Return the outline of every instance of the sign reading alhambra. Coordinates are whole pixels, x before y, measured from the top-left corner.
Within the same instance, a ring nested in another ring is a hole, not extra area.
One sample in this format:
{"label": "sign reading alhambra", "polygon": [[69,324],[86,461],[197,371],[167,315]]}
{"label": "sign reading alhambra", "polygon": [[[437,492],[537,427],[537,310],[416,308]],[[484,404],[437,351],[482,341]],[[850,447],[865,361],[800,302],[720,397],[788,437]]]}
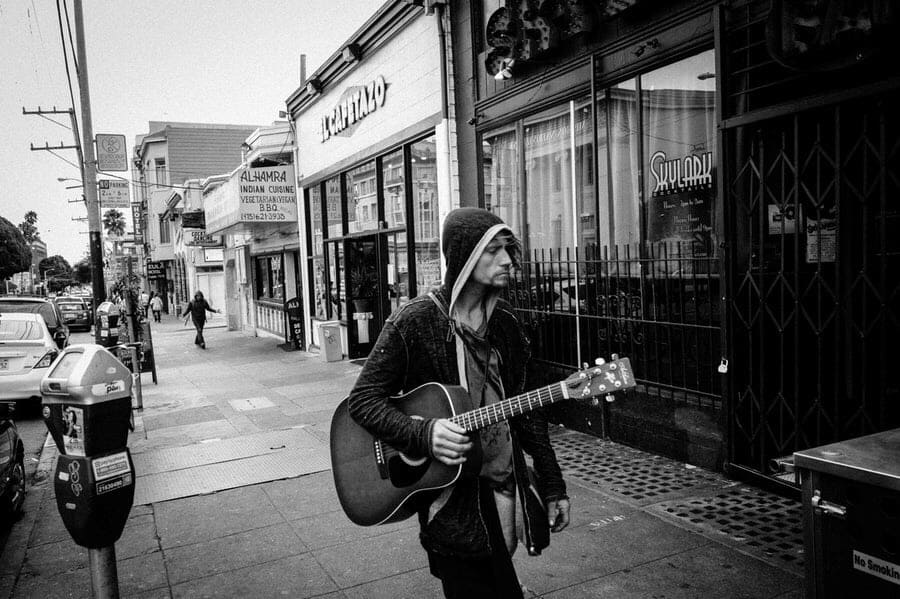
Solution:
{"label": "sign reading alhambra", "polygon": [[235,225],[259,223],[297,223],[296,183],[292,164],[271,167],[245,168],[234,175],[224,184],[209,194],[204,200],[204,206],[207,234],[214,234]]}

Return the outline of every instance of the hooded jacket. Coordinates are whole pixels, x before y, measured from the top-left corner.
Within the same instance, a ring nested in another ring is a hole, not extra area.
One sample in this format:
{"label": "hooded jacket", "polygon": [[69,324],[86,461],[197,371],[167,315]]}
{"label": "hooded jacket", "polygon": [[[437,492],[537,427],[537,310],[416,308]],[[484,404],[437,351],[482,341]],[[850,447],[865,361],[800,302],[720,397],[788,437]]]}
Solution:
{"label": "hooded jacket", "polygon": [[[388,318],[350,395],[348,403],[351,417],[374,435],[413,458],[429,456],[432,421],[412,419],[391,404],[390,398],[429,382],[457,385],[465,384],[465,360],[461,356],[462,346],[451,318],[456,299],[487,244],[500,232],[512,232],[494,215],[482,209],[463,208],[452,211],[446,218],[442,238],[442,248],[447,266],[443,287],[431,295],[415,298],[397,310]],[[516,481],[518,499],[524,506],[524,541],[530,553],[537,554],[550,543],[548,525],[542,503],[565,497],[566,488],[549,439],[546,417],[539,410],[509,420],[513,446],[513,471]],[[490,555],[492,548],[478,502],[479,486],[488,483],[466,468],[449,493],[442,495],[440,508],[429,518],[430,500],[419,503],[420,539],[426,550],[448,556],[479,558]],[[530,355],[529,343],[510,305],[501,299],[497,292],[487,297],[487,338],[500,355],[500,375],[507,398],[523,392],[526,366]],[[529,489],[529,479],[523,450],[532,457],[539,499]]]}

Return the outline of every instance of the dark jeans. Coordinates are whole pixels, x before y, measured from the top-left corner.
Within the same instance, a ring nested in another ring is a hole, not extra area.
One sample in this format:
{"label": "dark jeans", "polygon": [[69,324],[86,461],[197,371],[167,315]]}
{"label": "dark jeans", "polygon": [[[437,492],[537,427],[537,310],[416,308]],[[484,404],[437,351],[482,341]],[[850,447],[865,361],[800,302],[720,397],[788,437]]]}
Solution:
{"label": "dark jeans", "polygon": [[522,591],[510,556],[506,548],[493,494],[489,484],[481,484],[479,498],[480,507],[488,532],[490,543],[493,549],[491,557],[481,559],[465,559],[429,553],[430,572],[441,580],[444,594],[447,599],[523,599]]}
{"label": "dark jeans", "polygon": [[153,310],[153,315],[155,322],[161,322],[161,311],[157,310]]}
{"label": "dark jeans", "polygon": [[200,322],[194,321],[193,323],[196,329],[195,344],[205,346],[205,341],[203,335],[203,329],[206,322]]}

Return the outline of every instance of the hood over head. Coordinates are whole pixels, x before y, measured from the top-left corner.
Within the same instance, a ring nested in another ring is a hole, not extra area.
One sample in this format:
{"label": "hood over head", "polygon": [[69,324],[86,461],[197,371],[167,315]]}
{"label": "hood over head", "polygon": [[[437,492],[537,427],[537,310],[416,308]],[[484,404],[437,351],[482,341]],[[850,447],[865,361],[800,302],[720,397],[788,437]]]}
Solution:
{"label": "hood over head", "polygon": [[[514,236],[513,232],[498,216],[484,209],[467,207],[453,210],[447,216],[444,222],[441,240],[446,267],[446,273],[444,279],[444,287],[450,295],[450,314],[454,315],[454,307],[460,292],[473,271],[486,246],[501,232]],[[497,298],[499,290],[486,300],[487,314],[489,318]],[[513,255],[514,263],[518,255]]]}

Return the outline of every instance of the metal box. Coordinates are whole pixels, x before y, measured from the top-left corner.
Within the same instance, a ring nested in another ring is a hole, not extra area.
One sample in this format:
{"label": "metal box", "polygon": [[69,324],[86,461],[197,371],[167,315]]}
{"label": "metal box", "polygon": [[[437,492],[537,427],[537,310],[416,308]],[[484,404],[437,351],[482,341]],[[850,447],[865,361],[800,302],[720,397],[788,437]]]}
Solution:
{"label": "metal box", "polygon": [[896,429],[794,453],[795,467],[800,471],[803,499],[804,535],[807,597],[817,599],[843,597],[900,598],[900,429]]}

